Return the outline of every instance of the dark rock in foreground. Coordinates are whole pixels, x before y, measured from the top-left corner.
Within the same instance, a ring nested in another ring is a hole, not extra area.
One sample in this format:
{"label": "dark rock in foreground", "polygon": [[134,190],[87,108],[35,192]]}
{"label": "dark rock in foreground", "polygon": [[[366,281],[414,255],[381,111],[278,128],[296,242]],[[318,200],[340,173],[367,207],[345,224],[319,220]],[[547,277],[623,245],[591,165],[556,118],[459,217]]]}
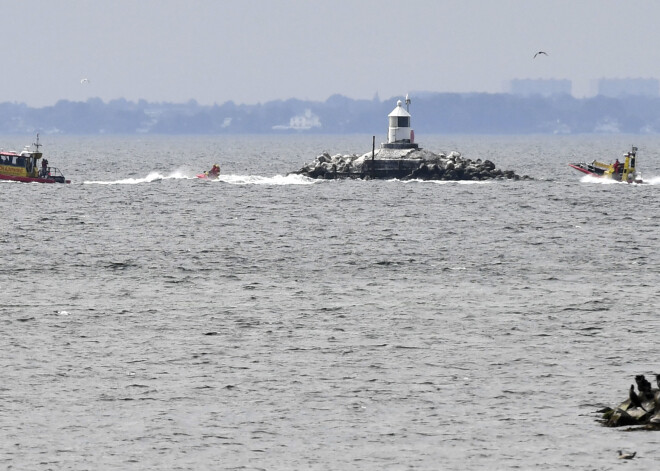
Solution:
{"label": "dark rock in foreground", "polygon": [[635,393],[632,389],[629,394],[629,398],[613,409],[608,407],[601,411],[603,414],[603,424],[609,427],[615,427],[628,426],[635,430],[660,430],[660,389],[652,388],[650,383],[645,379],[644,375],[637,375],[635,378],[638,388],[639,393]]}
{"label": "dark rock in foreground", "polygon": [[360,156],[356,154],[331,156],[327,153],[319,155],[312,163],[304,165],[300,170],[291,173],[318,179],[339,179],[343,178],[364,179],[391,179],[395,178],[405,180],[413,179],[426,180],[461,181],[476,181],[497,179],[530,180],[529,176],[520,176],[509,170],[504,171],[496,168],[495,164],[488,160],[478,160],[465,159],[457,152],[436,154],[422,149],[398,149],[378,148],[373,154],[369,152]]}

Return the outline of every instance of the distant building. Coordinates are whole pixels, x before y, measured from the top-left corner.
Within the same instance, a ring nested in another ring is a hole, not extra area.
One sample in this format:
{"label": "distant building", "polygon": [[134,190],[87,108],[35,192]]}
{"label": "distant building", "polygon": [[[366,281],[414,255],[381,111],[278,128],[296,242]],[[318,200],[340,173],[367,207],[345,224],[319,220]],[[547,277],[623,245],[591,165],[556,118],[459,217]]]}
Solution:
{"label": "distant building", "polygon": [[604,78],[597,81],[597,93],[600,95],[614,98],[618,98],[629,95],[656,97],[660,96],[660,82],[656,79],[629,78],[621,79],[612,79]]}
{"label": "distant building", "polygon": [[546,97],[556,95],[571,95],[572,91],[572,84],[571,80],[565,79],[512,79],[509,84],[510,94],[525,96],[538,95],[544,96]]}
{"label": "distant building", "polygon": [[272,129],[277,130],[288,130],[305,131],[314,128],[321,128],[322,126],[319,116],[315,115],[310,109],[305,109],[303,114],[291,117],[288,125],[278,125],[272,126]]}

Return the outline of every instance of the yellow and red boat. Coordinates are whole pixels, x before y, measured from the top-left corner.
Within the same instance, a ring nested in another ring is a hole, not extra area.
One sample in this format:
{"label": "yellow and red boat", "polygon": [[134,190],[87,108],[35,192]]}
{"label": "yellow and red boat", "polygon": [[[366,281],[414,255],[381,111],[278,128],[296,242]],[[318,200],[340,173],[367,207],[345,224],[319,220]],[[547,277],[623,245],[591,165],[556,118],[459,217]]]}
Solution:
{"label": "yellow and red boat", "polygon": [[639,184],[644,183],[640,175],[636,169],[636,155],[638,148],[633,146],[631,152],[624,154],[622,163],[617,159],[614,163],[610,164],[601,162],[595,160],[590,163],[570,163],[569,166],[585,174],[600,178],[611,179],[616,181]]}
{"label": "yellow and red boat", "polygon": [[0,180],[6,180],[24,182],[49,183],[71,183],[63,175],[58,168],[49,166],[48,162],[40,151],[39,134],[34,145],[36,150],[31,150],[28,145],[19,153],[11,151],[0,151]]}

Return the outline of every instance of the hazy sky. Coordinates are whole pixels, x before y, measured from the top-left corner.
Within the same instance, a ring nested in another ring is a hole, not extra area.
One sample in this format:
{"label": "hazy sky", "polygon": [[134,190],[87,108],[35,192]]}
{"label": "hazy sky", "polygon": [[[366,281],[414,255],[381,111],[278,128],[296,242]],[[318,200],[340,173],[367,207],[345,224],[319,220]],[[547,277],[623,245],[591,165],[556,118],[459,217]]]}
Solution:
{"label": "hazy sky", "polygon": [[[512,78],[555,78],[572,80],[574,96],[589,96],[594,78],[660,78],[660,0],[97,0],[0,0],[3,21],[0,101],[23,102],[33,106],[51,105],[60,99],[83,101],[89,98],[182,102],[194,99],[203,104],[233,102],[250,104],[291,97],[323,101],[335,92],[353,98],[371,99],[376,92],[383,99],[413,91],[464,92],[503,92]],[[531,59],[537,50],[547,51],[550,55]]]}

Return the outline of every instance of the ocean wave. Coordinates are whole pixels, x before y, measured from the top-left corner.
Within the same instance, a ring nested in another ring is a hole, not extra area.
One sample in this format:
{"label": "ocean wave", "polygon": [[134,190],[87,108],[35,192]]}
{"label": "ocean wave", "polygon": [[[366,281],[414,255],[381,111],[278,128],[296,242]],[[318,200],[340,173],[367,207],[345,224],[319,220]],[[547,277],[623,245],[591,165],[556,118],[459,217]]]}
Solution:
{"label": "ocean wave", "polygon": [[186,175],[182,170],[176,170],[167,176],[157,171],[150,172],[146,177],[140,178],[129,178],[111,181],[84,181],[83,184],[113,185],[129,185],[145,183],[150,183],[156,181],[172,179],[190,179],[195,177]]}
{"label": "ocean wave", "polygon": [[652,185],[660,185],[660,176],[654,176],[647,179],[643,179],[644,183],[646,183]]}
{"label": "ocean wave", "polygon": [[492,183],[493,180],[432,180],[416,179],[404,180],[394,179],[390,181],[409,183],[413,182],[416,183],[423,183],[439,185],[453,184],[464,185],[486,185]]}
{"label": "ocean wave", "polygon": [[311,185],[318,182],[314,179],[299,175],[290,174],[285,176],[281,175],[276,175],[272,177],[267,177],[255,175],[221,175],[219,179],[211,182],[220,182],[237,185]]}
{"label": "ocean wave", "polygon": [[[272,177],[268,177],[255,175],[221,175],[217,180],[199,180],[208,183],[224,183],[238,185],[308,185],[316,183],[316,180],[300,175],[276,175]],[[181,170],[177,170],[168,175],[163,174],[157,171],[150,172],[146,177],[140,178],[131,178],[109,181],[84,181],[83,184],[109,185],[132,185],[172,179],[184,179],[197,180],[196,175],[190,175]]]}
{"label": "ocean wave", "polygon": [[[584,175],[580,180],[580,182],[585,183],[606,185],[610,185],[627,184],[626,182],[622,182],[610,179],[611,178],[603,178],[597,177],[590,175]],[[653,185],[660,185],[660,176],[656,176],[649,178],[642,178],[644,184]]]}
{"label": "ocean wave", "polygon": [[585,175],[579,180],[583,183],[588,183],[606,185],[613,185],[620,184],[623,183],[609,178],[603,178],[597,177],[590,175]]}

